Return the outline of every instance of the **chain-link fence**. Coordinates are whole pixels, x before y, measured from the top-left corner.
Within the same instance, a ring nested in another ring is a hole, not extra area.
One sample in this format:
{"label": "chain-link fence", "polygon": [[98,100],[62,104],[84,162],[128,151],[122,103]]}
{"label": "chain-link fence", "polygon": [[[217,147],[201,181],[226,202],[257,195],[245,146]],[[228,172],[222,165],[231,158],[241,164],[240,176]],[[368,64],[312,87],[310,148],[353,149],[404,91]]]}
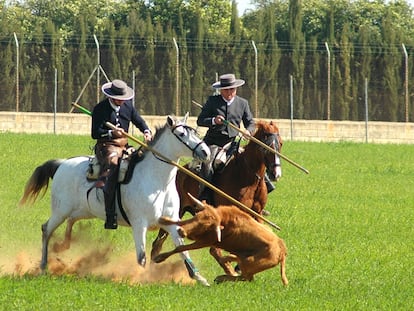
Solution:
{"label": "chain-link fence", "polygon": [[[252,41],[244,41],[238,46],[230,46],[220,42],[195,43],[191,47],[188,43],[178,42],[173,38],[157,41],[151,40],[129,41],[114,48],[100,42],[96,36],[91,36],[83,46],[77,45],[63,47],[52,41],[37,42],[20,40],[15,36],[7,42],[2,41],[1,48],[0,68],[4,69],[1,81],[3,93],[0,110],[5,111],[40,112],[67,112],[71,110],[71,103],[76,102],[90,109],[102,98],[100,86],[109,79],[121,78],[127,81],[136,91],[135,104],[142,114],[148,115],[183,114],[187,111],[196,116],[199,108],[191,104],[193,100],[202,103],[214,92],[211,86],[220,74],[232,72],[247,82],[238,91],[238,95],[247,98],[256,117],[268,118],[360,121],[364,120],[410,122],[414,121],[412,98],[412,71],[411,58],[406,51],[404,44],[377,53],[363,54],[370,49],[361,47],[346,61],[344,57],[345,49],[331,47],[325,42],[299,53],[279,46],[267,47]],[[124,53],[124,44],[129,46],[128,54]]]}

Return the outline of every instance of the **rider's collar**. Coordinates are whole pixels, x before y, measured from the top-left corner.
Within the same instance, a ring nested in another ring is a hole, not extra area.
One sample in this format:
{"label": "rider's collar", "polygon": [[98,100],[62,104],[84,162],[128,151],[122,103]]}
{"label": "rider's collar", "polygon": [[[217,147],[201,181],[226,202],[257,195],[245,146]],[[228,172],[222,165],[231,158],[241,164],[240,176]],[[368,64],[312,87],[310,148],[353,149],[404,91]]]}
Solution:
{"label": "rider's collar", "polygon": [[232,104],[235,98],[234,96],[230,101],[227,101],[222,95],[223,100],[227,103],[227,107],[228,106]]}
{"label": "rider's collar", "polygon": [[117,112],[119,112],[120,108],[120,106],[114,104],[112,100],[110,99],[112,98],[109,98],[109,102],[111,106],[113,109],[114,110]]}

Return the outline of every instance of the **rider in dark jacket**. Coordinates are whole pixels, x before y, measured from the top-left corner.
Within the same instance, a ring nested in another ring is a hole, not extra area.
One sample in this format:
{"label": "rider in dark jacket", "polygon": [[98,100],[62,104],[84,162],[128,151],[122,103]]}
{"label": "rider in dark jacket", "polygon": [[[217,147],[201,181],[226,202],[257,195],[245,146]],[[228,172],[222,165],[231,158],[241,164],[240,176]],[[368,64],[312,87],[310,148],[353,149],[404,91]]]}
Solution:
{"label": "rider in dark jacket", "polygon": [[[245,130],[245,136],[251,136],[255,130],[255,123],[247,100],[241,97],[237,96],[237,88],[243,85],[245,81],[240,79],[236,79],[234,74],[223,74],[218,81],[212,84],[212,87],[219,90],[220,94],[218,95],[209,96],[200,113],[197,119],[197,125],[209,128],[204,138],[205,143],[210,147],[211,153],[210,162],[202,164],[201,173],[202,177],[211,183],[213,174],[212,162],[219,149],[218,147],[222,147],[233,140],[238,136],[239,132],[230,126],[225,124],[225,120],[239,127],[243,123]],[[211,189],[204,186],[200,195],[200,200],[205,200],[213,205]]]}
{"label": "rider in dark jacket", "polygon": [[[95,106],[92,113],[92,125],[91,134],[92,138],[97,140],[95,147],[95,154],[102,168],[96,187],[103,188],[105,201],[105,208],[107,217],[105,225],[105,229],[117,229],[117,222],[114,202],[115,196],[115,188],[118,176],[118,160],[127,146],[128,140],[123,133],[128,132],[131,121],[144,135],[145,141],[150,141],[152,137],[151,131],[144,120],[139,114],[132,104],[131,100],[134,96],[134,92],[123,80],[113,80],[112,82],[106,83],[102,86],[102,91],[107,97]],[[118,128],[114,131],[106,125],[105,122],[110,122]]]}

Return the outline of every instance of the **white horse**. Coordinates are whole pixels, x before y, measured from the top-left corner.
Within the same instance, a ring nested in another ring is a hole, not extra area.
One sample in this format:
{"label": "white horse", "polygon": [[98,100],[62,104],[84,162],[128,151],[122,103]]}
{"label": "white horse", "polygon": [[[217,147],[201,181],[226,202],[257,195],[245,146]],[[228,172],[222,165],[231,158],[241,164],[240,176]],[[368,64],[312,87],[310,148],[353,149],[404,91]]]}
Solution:
{"label": "white horse", "polygon": [[[41,192],[45,192],[49,183],[49,179],[53,178],[51,193],[51,216],[47,222],[42,225],[42,257],[40,266],[43,271],[47,268],[48,252],[48,244],[51,236],[57,227],[67,220],[67,226],[65,238],[66,248],[69,248],[72,228],[77,219],[98,218],[105,220],[106,215],[102,190],[94,187],[94,182],[88,181],[86,177],[89,164],[89,157],[82,156],[63,160],[50,160],[36,168],[26,185],[20,204],[34,203]],[[176,189],[175,182],[177,167],[162,160],[150,151],[146,151],[142,159],[135,166],[132,177],[129,183],[120,185],[120,200],[122,208],[126,217],[120,217],[121,210],[117,202],[118,224],[132,227],[136,249],[137,261],[143,267],[146,263],[146,236],[147,230],[154,230],[160,227],[158,220],[161,216],[167,216],[175,220],[179,220],[179,197]],[[180,122],[168,115],[167,122],[163,128],[158,128],[150,147],[169,160],[178,162],[180,157],[193,157],[205,161],[210,157],[210,151],[208,147],[198,136],[194,129],[186,125],[188,114]],[[182,257],[191,277],[204,285],[209,286],[208,282],[197,270],[191,260],[188,253],[184,253]],[[172,237],[176,246],[184,244],[177,232],[177,227],[169,226],[162,226]]]}

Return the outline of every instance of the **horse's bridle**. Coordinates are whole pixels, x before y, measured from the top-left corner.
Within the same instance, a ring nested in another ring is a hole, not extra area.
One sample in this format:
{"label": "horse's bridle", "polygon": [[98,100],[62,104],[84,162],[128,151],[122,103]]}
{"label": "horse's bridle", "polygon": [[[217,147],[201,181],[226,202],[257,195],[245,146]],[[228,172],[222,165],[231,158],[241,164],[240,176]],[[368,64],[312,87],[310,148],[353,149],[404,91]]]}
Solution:
{"label": "horse's bridle", "polygon": [[[278,152],[280,152],[280,140],[279,142],[280,137],[279,133],[264,133],[264,137],[261,141]],[[265,152],[271,152],[266,149],[265,148]]]}
{"label": "horse's bridle", "polygon": [[200,145],[203,144],[203,140],[199,140],[201,141],[193,148],[188,144],[188,141],[186,142],[182,140],[183,135],[180,135],[176,134],[175,129],[179,127],[183,127],[187,132],[193,132],[197,137],[197,133],[195,129],[187,125],[182,124],[178,124],[172,128],[172,132],[176,138],[182,142],[186,147],[192,151],[193,157],[195,153],[195,152]]}
{"label": "horse's bridle", "polygon": [[[203,140],[199,140],[201,141],[193,148],[190,147],[192,146],[189,146],[188,142],[183,141],[182,137],[185,135],[180,135],[176,133],[175,134],[175,129],[179,127],[183,127],[187,132],[194,132],[196,136],[197,134],[197,133],[195,129],[187,125],[181,124],[179,124],[172,127],[171,130],[174,136],[189,149],[192,151],[192,155],[194,156],[195,152],[199,146],[203,143]],[[155,154],[153,152],[154,157],[163,162],[168,163],[167,161],[161,158]]]}
{"label": "horse's bridle", "polygon": [[[279,133],[266,133],[265,131],[264,136],[264,138],[260,140],[268,146],[275,150],[275,151],[280,152],[280,137]],[[272,170],[276,167],[281,166],[280,163],[271,163],[271,167],[270,168],[268,164],[266,164],[267,170]],[[265,154],[270,152],[270,151],[264,148],[263,148]]]}

